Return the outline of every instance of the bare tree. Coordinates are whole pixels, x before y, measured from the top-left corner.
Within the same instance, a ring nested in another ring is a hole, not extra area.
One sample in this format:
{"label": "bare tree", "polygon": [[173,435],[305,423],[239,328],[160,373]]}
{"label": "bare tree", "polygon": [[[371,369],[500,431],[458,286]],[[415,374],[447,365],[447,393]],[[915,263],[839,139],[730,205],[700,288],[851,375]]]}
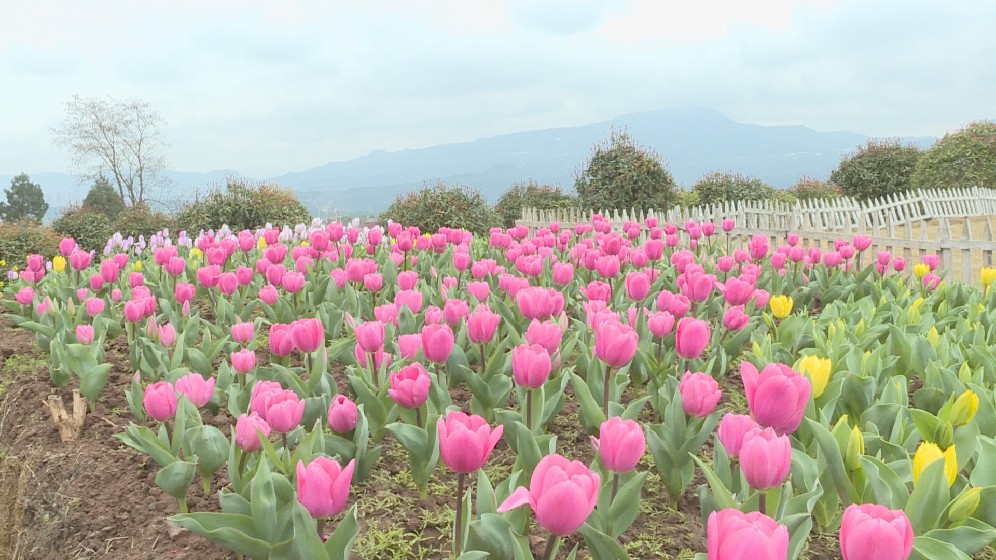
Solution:
{"label": "bare tree", "polygon": [[161,114],[151,108],[148,102],[139,99],[117,100],[109,97],[105,99],[76,96],[66,103],[66,118],[58,128],[53,129],[56,143],[67,149],[77,173],[88,180],[104,174],[111,177],[122,200],[132,205],[141,204],[147,201],[152,190],[168,185],[168,178],[163,175],[166,165],[166,151],[168,146],[160,129],[165,123]]}

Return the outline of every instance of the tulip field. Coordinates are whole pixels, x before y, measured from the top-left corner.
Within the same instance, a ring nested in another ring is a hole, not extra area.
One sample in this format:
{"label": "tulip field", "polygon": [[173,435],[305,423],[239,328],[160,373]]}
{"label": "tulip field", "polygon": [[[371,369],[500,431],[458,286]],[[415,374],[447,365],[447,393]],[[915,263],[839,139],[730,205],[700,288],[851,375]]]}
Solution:
{"label": "tulip field", "polygon": [[[103,252],[89,252],[64,238],[58,255],[33,255],[6,276],[1,348],[8,403],[35,382],[28,407],[0,409],[0,427],[32,435],[52,454],[81,445],[99,446],[85,472],[65,469],[91,496],[64,508],[35,504],[34,524],[44,525],[49,514],[68,518],[100,501],[111,509],[77,516],[87,529],[61,526],[57,538],[82,545],[61,557],[27,551],[20,534],[12,558],[250,558],[259,560],[372,558],[549,559],[820,559],[871,560],[996,558],[996,296],[988,292],[996,271],[985,267],[976,284],[949,283],[934,254],[907,260],[869,249],[872,239],[855,234],[831,246],[804,246],[796,234],[731,243],[737,223],[626,223],[620,232],[598,214],[590,224],[492,230],[486,238],[450,228],[431,233],[393,223],[371,228],[335,222],[235,232],[225,227],[197,234],[161,232],[147,239],[112,237]],[[19,367],[16,355],[38,354],[33,367]],[[147,531],[138,538],[124,530],[135,522]]]}

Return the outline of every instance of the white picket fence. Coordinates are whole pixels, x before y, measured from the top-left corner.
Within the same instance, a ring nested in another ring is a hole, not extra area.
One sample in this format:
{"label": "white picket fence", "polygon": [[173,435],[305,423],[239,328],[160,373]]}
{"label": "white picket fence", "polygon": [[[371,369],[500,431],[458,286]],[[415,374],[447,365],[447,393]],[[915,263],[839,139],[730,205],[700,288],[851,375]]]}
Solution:
{"label": "white picket fence", "polygon": [[[873,238],[872,251],[889,250],[894,255],[906,258],[910,267],[925,254],[938,254],[949,277],[966,282],[977,281],[979,268],[993,265],[994,241],[992,219],[996,218],[996,190],[976,187],[967,189],[927,190],[906,193],[866,202],[848,198],[797,202],[757,201],[715,204],[686,209],[676,208],[660,213],[653,211],[604,211],[599,213],[611,221],[614,229],[620,230],[626,221],[642,222],[653,215],[661,222],[682,225],[689,219],[719,224],[727,217],[737,221],[732,241],[739,243],[756,234],[768,236],[774,245],[783,244],[788,233],[798,233],[802,242],[830,249],[838,238],[861,234]],[[548,210],[525,208],[516,224],[535,228],[559,221],[564,228],[590,222],[594,213],[574,209]]]}

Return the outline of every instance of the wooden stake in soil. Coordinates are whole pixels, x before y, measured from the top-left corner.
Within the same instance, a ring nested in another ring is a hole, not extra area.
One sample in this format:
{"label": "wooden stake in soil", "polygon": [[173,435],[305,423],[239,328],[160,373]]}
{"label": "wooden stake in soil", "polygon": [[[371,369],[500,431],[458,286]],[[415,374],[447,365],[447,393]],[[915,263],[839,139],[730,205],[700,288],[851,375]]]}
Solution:
{"label": "wooden stake in soil", "polygon": [[81,436],[84,422],[87,411],[87,400],[81,396],[79,390],[73,389],[73,412],[70,416],[64,405],[60,396],[51,394],[43,403],[48,409],[54,422],[59,430],[61,441],[66,442],[75,441]]}

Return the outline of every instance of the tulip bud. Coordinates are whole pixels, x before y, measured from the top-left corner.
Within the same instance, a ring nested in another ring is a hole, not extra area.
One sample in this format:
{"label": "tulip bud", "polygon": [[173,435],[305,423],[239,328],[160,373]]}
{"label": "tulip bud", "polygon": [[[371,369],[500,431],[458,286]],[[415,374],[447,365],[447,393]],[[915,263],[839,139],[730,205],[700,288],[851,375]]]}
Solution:
{"label": "tulip bud", "polygon": [[860,458],[865,454],[865,446],[862,432],[857,424],[851,431],[848,440],[845,453],[845,465],[849,471],[858,471],[861,467],[861,463]]}
{"label": "tulip bud", "polygon": [[971,389],[967,389],[956,399],[950,410],[949,417],[951,423],[953,427],[963,426],[972,420],[976,414],[979,406],[979,397]]}
{"label": "tulip bud", "polygon": [[[959,380],[963,383],[967,384],[972,380],[973,374],[972,369],[966,361],[959,367],[958,376]],[[974,330],[979,329],[980,327],[976,326],[971,328]]]}
{"label": "tulip bud", "polygon": [[955,524],[960,523],[968,519],[976,510],[980,504],[981,496],[981,488],[970,488],[955,499],[951,504],[948,510],[948,519],[950,523]]}
{"label": "tulip bud", "polygon": [[949,421],[940,421],[936,428],[934,435],[934,442],[942,448],[947,448],[953,444],[953,424]]}
{"label": "tulip bud", "polygon": [[932,326],[927,334],[927,338],[932,347],[937,348],[939,341],[939,333],[936,328],[937,327]]}

